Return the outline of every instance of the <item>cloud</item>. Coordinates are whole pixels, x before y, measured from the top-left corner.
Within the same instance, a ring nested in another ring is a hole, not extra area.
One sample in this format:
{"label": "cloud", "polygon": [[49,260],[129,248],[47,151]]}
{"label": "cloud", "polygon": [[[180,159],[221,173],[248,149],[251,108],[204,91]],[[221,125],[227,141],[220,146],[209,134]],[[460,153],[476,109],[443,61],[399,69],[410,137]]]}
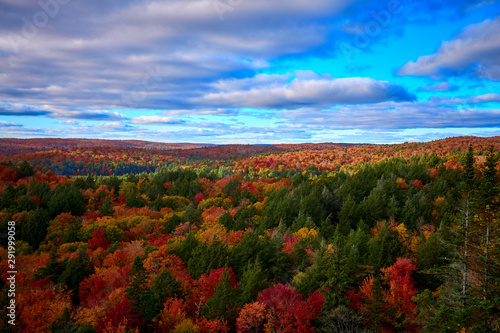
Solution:
{"label": "cloud", "polygon": [[100,121],[118,121],[128,119],[124,115],[118,112],[99,111],[89,110],[67,110],[63,111],[56,111],[52,112],[49,116],[51,118],[62,119],[77,120]]}
{"label": "cloud", "polygon": [[438,78],[451,76],[471,74],[477,77],[486,78],[493,80],[500,80],[500,33],[500,16],[492,20],[486,20],[482,23],[470,25],[460,34],[450,41],[444,42],[435,54],[419,57],[415,62],[411,61],[407,63],[399,69],[398,74],[403,75],[428,76]]}
{"label": "cloud", "polygon": [[[352,35],[342,32],[340,28],[346,21],[366,25],[374,20],[372,13],[387,10],[389,4],[399,2],[404,5],[405,11],[412,10],[415,5],[404,1],[390,0],[363,1],[357,0],[287,0],[221,1],[229,5],[230,9],[221,14],[214,5],[220,0],[190,0],[176,1],[142,0],[104,1],[98,0],[72,1],[59,7],[44,25],[29,36],[25,33],[37,14],[46,14],[39,1],[18,0],[0,0],[0,86],[9,88],[0,89],[0,98],[13,102],[35,105],[49,104],[53,107],[71,105],[86,110],[120,109],[187,110],[193,108],[186,100],[206,95],[212,92],[214,82],[222,78],[236,78],[253,77],[257,71],[270,66],[273,59],[290,56],[334,56],[336,41],[352,39]],[[417,5],[424,8],[430,4],[436,7],[435,1],[425,1]],[[428,12],[439,15],[445,5]],[[391,25],[384,33],[398,28],[400,24]],[[460,0],[454,5],[461,6],[471,1]],[[404,19],[405,15],[399,15],[398,19]]]}
{"label": "cloud", "polygon": [[7,128],[18,127],[23,127],[23,125],[11,122],[4,121],[0,120],[0,128],[5,128],[9,127]]}
{"label": "cloud", "polygon": [[0,101],[0,115],[7,116],[46,116],[51,114],[50,111],[45,110],[32,106],[19,103],[11,103],[3,101]]}
{"label": "cloud", "polygon": [[387,102],[375,104],[369,104],[358,106],[347,106],[335,107],[328,110],[309,111],[305,110],[292,110],[283,112],[282,124],[301,126],[312,126],[309,130],[318,131],[326,129],[400,130],[405,129],[428,128],[485,128],[500,127],[500,109],[476,109],[443,104],[443,101],[431,101],[424,102]]}
{"label": "cloud", "polygon": [[493,93],[489,93],[491,94],[488,94],[477,96],[470,98],[470,102],[473,103],[479,103],[496,102],[500,102],[500,94]]}
{"label": "cloud", "polygon": [[348,104],[374,103],[391,100],[396,101],[408,101],[415,100],[415,96],[411,94],[402,86],[386,81],[380,81],[369,78],[356,77],[335,79],[317,76],[309,79],[296,78],[285,84],[292,77],[261,74],[253,78],[240,80],[235,79],[218,82],[215,86],[225,90],[220,92],[205,95],[202,100],[197,100],[198,103],[204,103],[220,107],[241,107],[280,109],[315,108],[329,107],[333,105]]}
{"label": "cloud", "polygon": [[184,123],[185,122],[181,120],[173,117],[153,116],[141,116],[139,117],[131,119],[131,123],[135,124],[152,125],[175,125]]}
{"label": "cloud", "polygon": [[167,116],[190,115],[220,116],[224,117],[237,116],[240,112],[236,109],[225,108],[203,109],[198,109],[195,108],[191,109],[180,109],[163,111],[161,114]]}

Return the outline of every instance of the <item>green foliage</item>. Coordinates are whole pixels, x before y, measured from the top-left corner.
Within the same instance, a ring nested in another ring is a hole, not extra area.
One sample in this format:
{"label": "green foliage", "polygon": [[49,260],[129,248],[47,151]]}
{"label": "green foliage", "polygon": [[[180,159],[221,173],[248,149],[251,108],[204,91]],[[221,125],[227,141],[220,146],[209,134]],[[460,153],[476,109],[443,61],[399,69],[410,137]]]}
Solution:
{"label": "green foliage", "polygon": [[36,280],[43,279],[49,279],[53,281],[53,282],[57,282],[62,273],[64,269],[63,263],[59,262],[55,247],[50,253],[49,259],[47,262],[45,267],[39,268],[36,272],[34,276]]}
{"label": "green foliage", "polygon": [[245,304],[255,300],[259,292],[265,289],[269,284],[266,272],[262,268],[261,261],[257,258],[254,262],[249,262],[245,270],[242,275],[240,282],[241,286],[240,304]]}
{"label": "green foliage", "polygon": [[289,256],[281,251],[282,243],[278,237],[272,239],[266,235],[260,239],[258,233],[254,232],[249,232],[232,251],[230,260],[231,266],[234,270],[237,277],[241,277],[248,263],[256,261],[258,259],[261,261],[263,269],[271,281],[278,282],[285,280],[287,277],[292,264],[291,259]]}
{"label": "green foliage", "polygon": [[44,240],[47,233],[48,223],[50,219],[49,215],[46,211],[41,209],[36,209],[38,210],[31,211],[28,220],[21,225],[20,239],[30,244],[36,250]]}
{"label": "green foliage", "polygon": [[399,240],[397,232],[393,230],[386,224],[375,238],[370,239],[368,243],[368,253],[366,259],[366,263],[374,268],[374,271],[378,271],[382,268],[386,268],[393,264],[398,256],[402,256],[404,247]]}
{"label": "green foliage", "polygon": [[192,275],[195,278],[199,278],[203,274],[208,274],[211,270],[223,267],[228,263],[228,257],[229,253],[226,245],[217,241],[209,246],[205,244],[200,244],[192,251],[191,256],[187,263],[188,269],[188,273]]}
{"label": "green foliage", "polygon": [[85,251],[80,249],[77,254],[77,257],[74,259],[67,259],[64,264],[64,269],[56,282],[66,285],[68,289],[72,291],[72,299],[75,304],[79,303],[78,295],[78,291],[79,285],[83,280],[84,278],[89,276],[94,273],[94,269],[93,264],[90,260],[89,256]]}
{"label": "green foliage", "polygon": [[87,201],[82,194],[77,188],[66,183],[59,185],[54,189],[50,192],[48,201],[49,213],[52,219],[61,213],[68,212],[75,216],[81,216],[86,210]]}
{"label": "green foliage", "polygon": [[176,255],[181,258],[181,259],[184,263],[188,262],[188,261],[192,256],[193,251],[199,246],[199,243],[196,238],[194,234],[195,233],[190,232],[186,237],[178,248],[168,251],[171,253]]}
{"label": "green foliage", "polygon": [[49,329],[50,327],[51,333],[74,333],[79,332],[78,326],[77,325],[75,321],[72,317],[70,312],[68,308],[65,308],[63,313],[60,318],[59,318],[55,320],[51,323]]}
{"label": "green foliage", "polygon": [[238,288],[231,285],[230,278],[230,274],[226,268],[223,273],[222,277],[216,287],[214,295],[207,301],[203,309],[204,316],[209,319],[218,319],[223,322],[227,320],[233,323],[238,313],[239,296],[239,292]]}
{"label": "green foliage", "polygon": [[33,175],[35,172],[34,168],[26,161],[23,161],[19,166],[17,169],[16,174],[17,178],[20,179],[33,176]]}
{"label": "green foliage", "polygon": [[106,197],[104,201],[99,207],[99,209],[98,209],[100,213],[106,216],[111,216],[113,215],[115,210],[114,209],[110,200],[109,197]]}
{"label": "green foliage", "polygon": [[182,221],[180,217],[176,214],[175,214],[168,219],[168,220],[163,223],[165,230],[164,228],[165,233],[169,234],[169,233],[173,232],[178,225],[182,223]]}

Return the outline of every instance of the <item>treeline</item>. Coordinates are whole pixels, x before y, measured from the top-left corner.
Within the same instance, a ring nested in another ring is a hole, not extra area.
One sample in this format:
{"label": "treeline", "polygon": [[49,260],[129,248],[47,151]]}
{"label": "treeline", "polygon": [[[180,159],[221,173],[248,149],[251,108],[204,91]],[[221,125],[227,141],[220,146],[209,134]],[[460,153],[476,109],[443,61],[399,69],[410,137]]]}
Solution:
{"label": "treeline", "polygon": [[[122,332],[133,331],[218,332],[222,331],[263,332],[360,332],[365,331],[490,332],[500,330],[500,284],[498,154],[494,151],[473,151],[472,147],[451,158],[434,154],[386,159],[376,163],[364,163],[336,172],[324,172],[313,166],[302,169],[274,169],[275,174],[231,170],[231,164],[180,169],[165,167],[154,172],[104,177],[92,175],[71,178],[37,171],[27,163],[2,166],[3,184],[0,196],[0,227],[3,233],[11,219],[16,222],[19,318],[17,327],[8,326],[2,313],[3,330],[69,332]],[[2,276],[2,309],[7,308],[6,279]],[[0,239],[2,264],[6,264],[6,239]]]}

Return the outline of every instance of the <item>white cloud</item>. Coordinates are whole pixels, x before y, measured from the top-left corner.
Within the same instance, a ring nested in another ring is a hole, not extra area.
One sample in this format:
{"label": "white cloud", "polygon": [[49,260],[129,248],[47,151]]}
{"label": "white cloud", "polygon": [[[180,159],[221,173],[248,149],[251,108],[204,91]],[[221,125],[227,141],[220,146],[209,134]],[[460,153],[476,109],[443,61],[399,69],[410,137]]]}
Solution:
{"label": "white cloud", "polygon": [[141,117],[133,118],[131,122],[134,124],[153,125],[170,125],[183,123],[183,121],[179,119],[173,117],[153,116],[139,116]]}

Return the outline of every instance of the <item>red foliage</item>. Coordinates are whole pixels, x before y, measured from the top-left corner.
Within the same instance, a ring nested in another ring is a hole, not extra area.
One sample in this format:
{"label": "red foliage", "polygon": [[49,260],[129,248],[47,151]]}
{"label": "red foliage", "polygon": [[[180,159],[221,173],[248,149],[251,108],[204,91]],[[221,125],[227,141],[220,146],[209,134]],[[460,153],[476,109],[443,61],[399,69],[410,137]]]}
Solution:
{"label": "red foliage", "polygon": [[201,321],[197,322],[196,324],[199,328],[201,333],[212,333],[225,332],[229,332],[229,329],[226,324],[218,320],[209,320],[203,317]]}
{"label": "red foliage", "polygon": [[2,165],[0,165],[0,181],[5,182],[14,182],[17,180],[16,169],[10,166]]}
{"label": "red foliage", "polygon": [[293,235],[287,235],[283,237],[283,241],[284,245],[282,249],[282,251],[286,253],[293,254],[295,245],[296,244],[300,241],[300,238],[292,234]]}
{"label": "red foliage", "polygon": [[196,206],[197,205],[202,201],[205,200],[205,196],[200,192],[201,193],[197,193],[194,198]]}
{"label": "red foliage", "polygon": [[101,248],[105,249],[109,248],[111,244],[105,237],[105,232],[103,229],[99,228],[90,234],[90,238],[88,242],[90,249],[95,250],[99,248]]}
{"label": "red foliage", "polygon": [[381,270],[383,274],[383,280],[389,282],[390,288],[389,293],[386,294],[385,299],[389,304],[390,308],[394,309],[398,313],[402,313],[408,318],[412,316],[415,308],[415,304],[412,300],[412,297],[416,295],[417,291],[415,289],[414,282],[412,276],[412,274],[417,268],[410,259],[402,258],[397,258],[396,262],[391,266]]}
{"label": "red foliage", "polygon": [[416,178],[413,182],[413,185],[419,189],[422,189],[423,187],[423,185],[421,181],[417,179]]}
{"label": "red foliage", "polygon": [[373,291],[373,287],[375,279],[371,276],[365,279],[361,285],[358,293],[352,290],[347,293],[350,301],[349,306],[367,314],[371,317],[376,317],[383,318],[387,325],[398,330],[413,331],[412,320],[415,315],[415,304],[411,298],[417,294],[411,274],[418,268],[409,259],[403,258],[398,258],[392,266],[381,270],[382,274],[381,280],[389,285],[389,289],[382,289],[382,294],[381,299],[375,299]]}
{"label": "red foliage", "polygon": [[104,318],[99,321],[96,330],[99,333],[103,332],[111,327],[117,327],[121,325],[124,325],[126,329],[133,329],[138,327],[142,323],[139,319],[139,314],[132,313],[134,309],[133,302],[129,302],[127,296],[124,296],[122,300],[109,308],[104,317]]}
{"label": "red foliage", "polygon": [[84,221],[94,221],[101,217],[105,216],[98,211],[88,211],[84,213],[83,218]]}
{"label": "red foliage", "polygon": [[[218,268],[210,271],[208,275],[206,274],[202,274],[199,279],[194,282],[195,293],[192,295],[196,303],[197,303],[201,300],[202,305],[213,296],[215,292],[216,287],[219,283],[226,268]],[[233,269],[229,266],[228,271],[230,278],[230,282],[231,286],[236,287],[237,283],[235,275]]]}
{"label": "red foliage", "polygon": [[102,277],[98,275],[93,275],[86,278],[80,283],[79,288],[79,293],[78,295],[82,305],[90,307],[91,306],[95,306],[99,300],[100,300],[106,295],[105,291],[106,283]]}
{"label": "red foliage", "polygon": [[42,288],[46,287],[46,286],[51,284],[54,282],[50,279],[41,279],[36,281],[35,281],[31,283],[31,288],[35,289]]}
{"label": "red foliage", "polygon": [[318,292],[311,294],[307,301],[302,300],[300,294],[296,293],[292,287],[281,284],[277,284],[259,293],[258,302],[265,304],[272,317],[271,320],[275,330],[282,332],[313,332],[315,328],[311,326],[311,320],[316,319],[324,304],[324,296]]}

